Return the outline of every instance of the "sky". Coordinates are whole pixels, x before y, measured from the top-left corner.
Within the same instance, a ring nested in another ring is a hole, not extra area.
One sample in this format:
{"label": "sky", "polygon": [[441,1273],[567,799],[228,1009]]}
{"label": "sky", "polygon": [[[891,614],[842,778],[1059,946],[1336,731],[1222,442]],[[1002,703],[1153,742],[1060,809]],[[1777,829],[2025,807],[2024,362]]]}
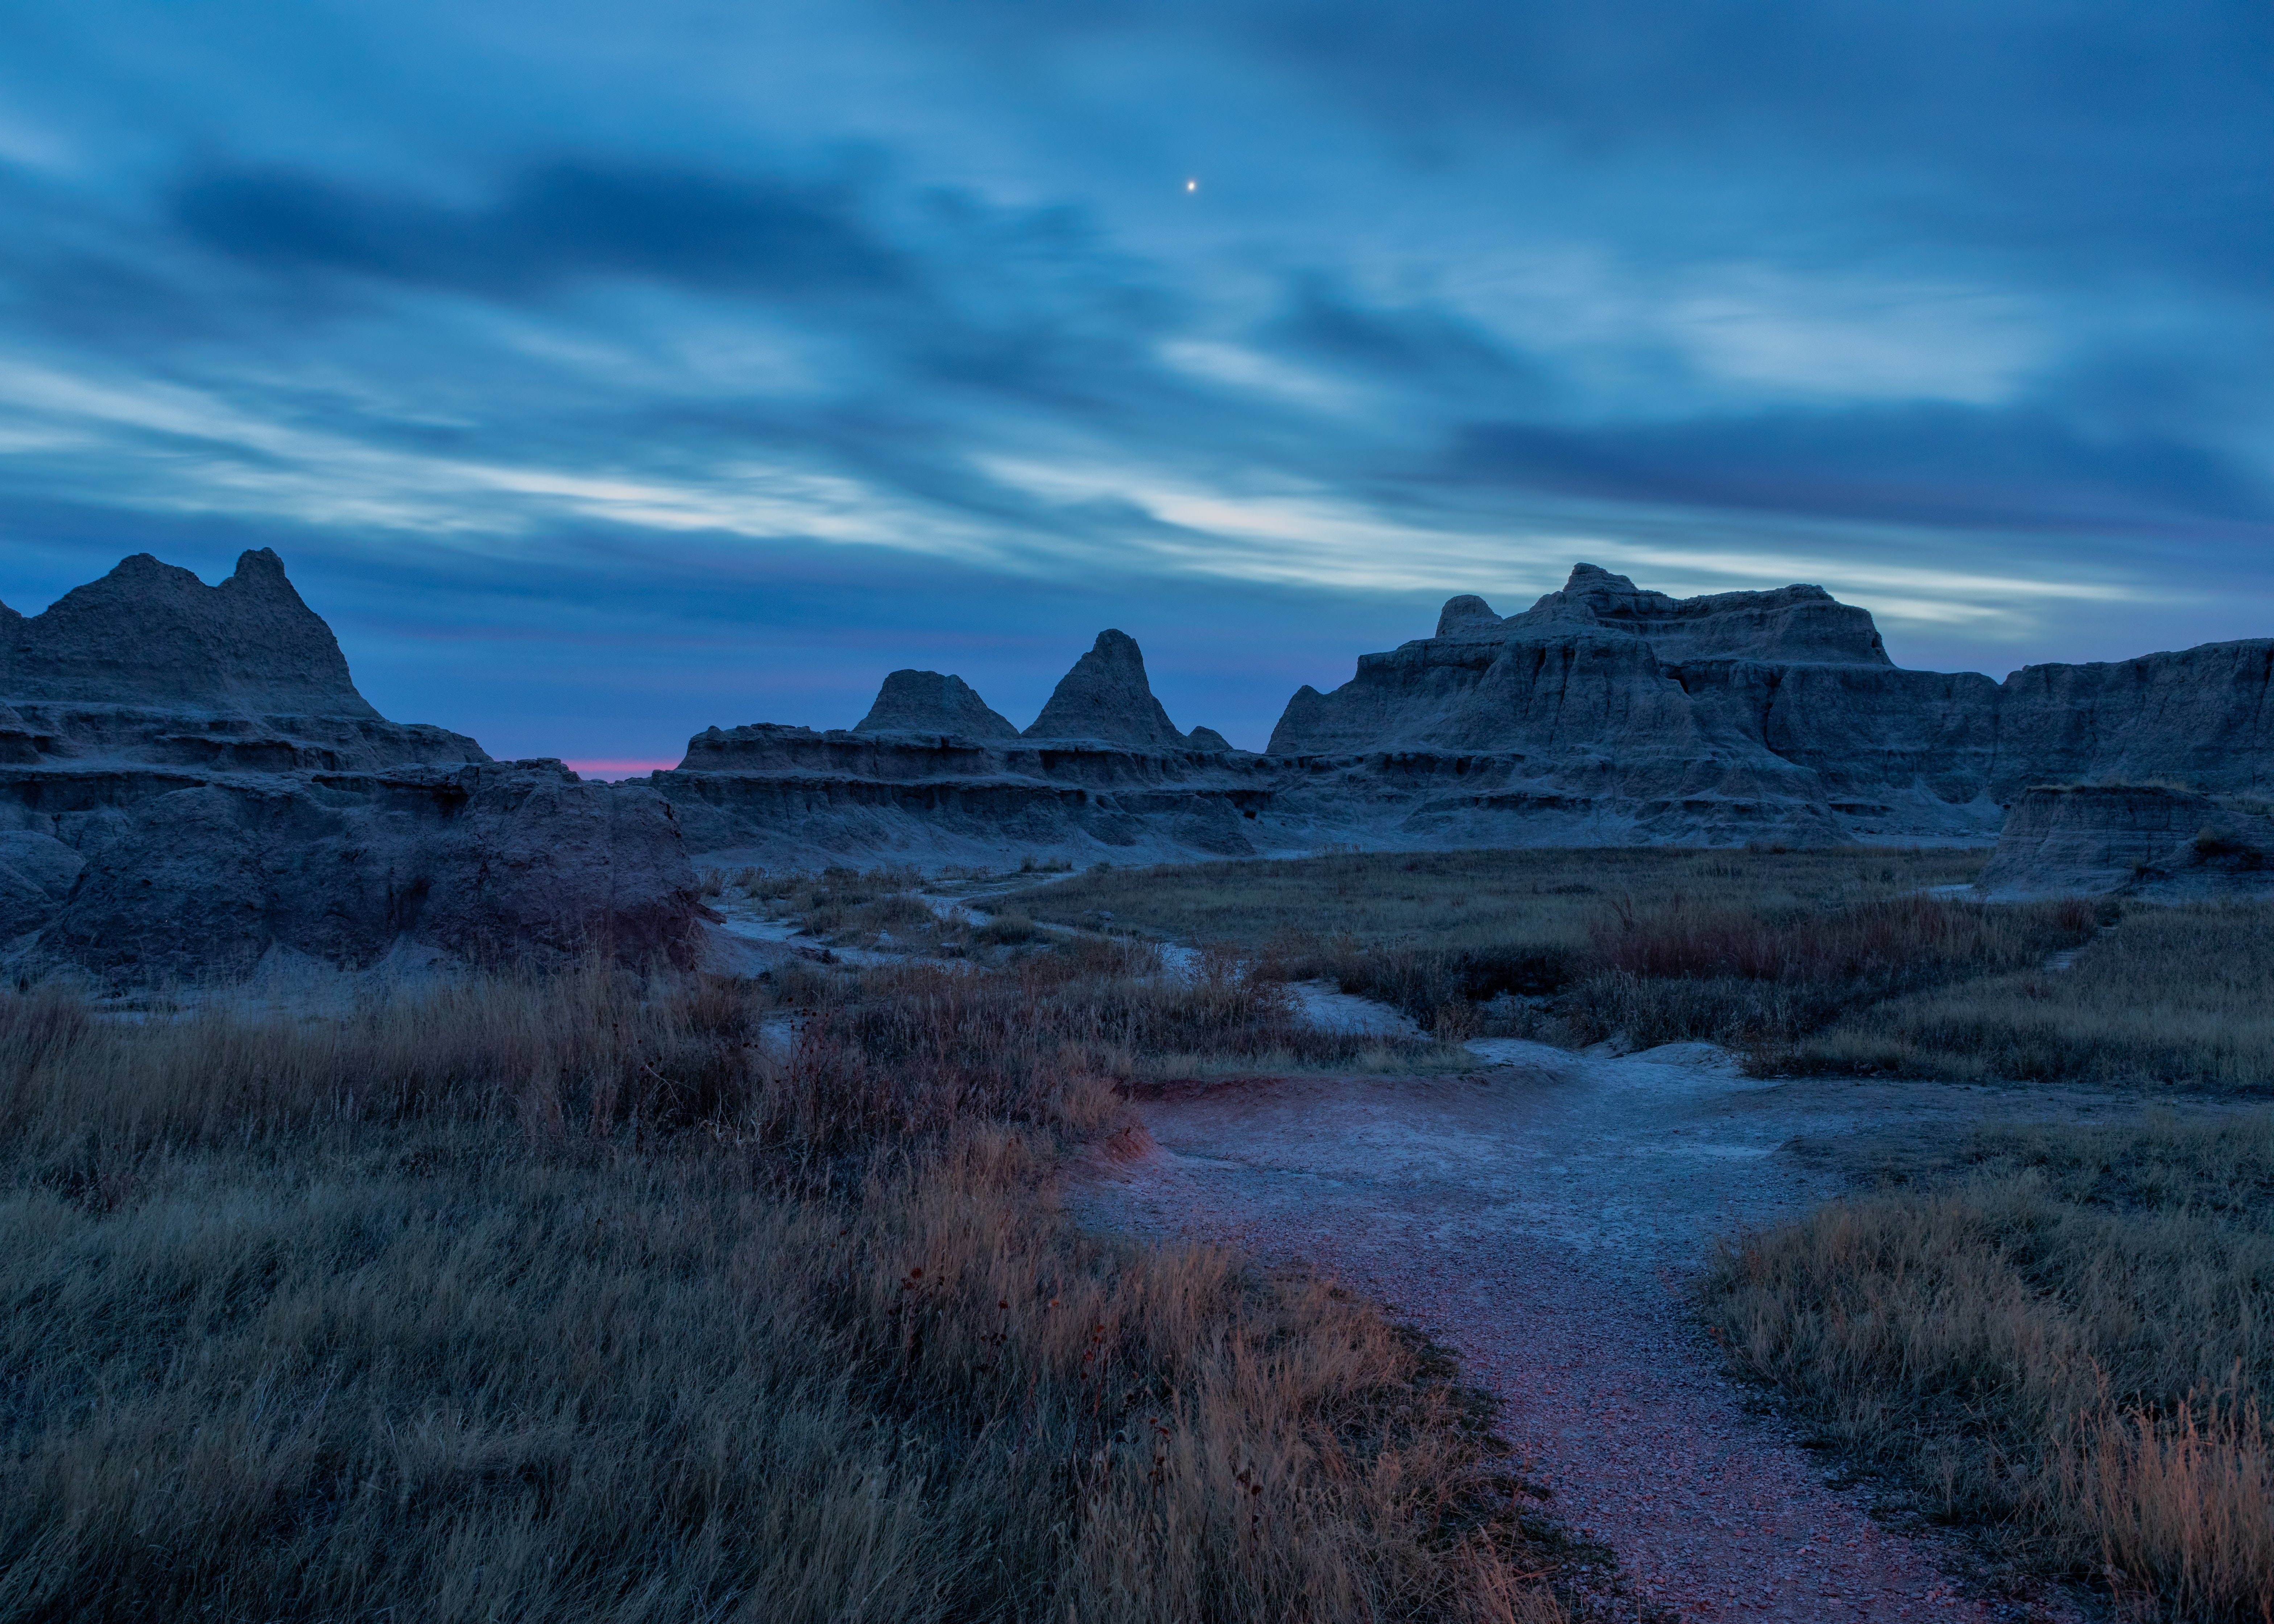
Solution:
{"label": "sky", "polygon": [[496,756],[561,756],[605,771],[675,762],[689,733],[756,720],[849,726],[894,667],[955,671],[1020,726],[1104,626],[1135,635],[1171,716],[1259,748],[1294,688],[1347,680],[1356,655],[1426,634],[1453,592],[1520,610],[1584,559],[1677,595],[1814,582],[1873,612],[1898,664],[2004,673],[2029,661],[2111,658],[2274,630],[2274,7],[2236,4],[1407,0],[1076,0],[483,1],[26,0],[0,11],[0,599],[27,613],[139,551],[222,578],[244,547],[274,546],[383,713],[471,732]]}

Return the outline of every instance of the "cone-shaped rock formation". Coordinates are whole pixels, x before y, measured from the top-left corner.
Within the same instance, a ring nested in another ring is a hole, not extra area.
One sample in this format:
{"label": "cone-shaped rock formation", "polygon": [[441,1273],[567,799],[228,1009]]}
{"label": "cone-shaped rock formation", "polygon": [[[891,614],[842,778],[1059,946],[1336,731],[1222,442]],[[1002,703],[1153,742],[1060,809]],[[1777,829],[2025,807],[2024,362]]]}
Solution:
{"label": "cone-shaped rock formation", "polygon": [[1058,684],[1039,716],[1022,735],[1029,739],[1090,740],[1141,748],[1186,748],[1186,736],[1175,727],[1150,690],[1139,644],[1124,632],[1111,628],[1100,634],[1092,650],[1081,657]]}
{"label": "cone-shaped rock formation", "polygon": [[852,730],[858,733],[916,733],[976,739],[1016,739],[1020,732],[1005,718],[987,706],[981,695],[959,676],[904,668],[887,675],[870,711]]}

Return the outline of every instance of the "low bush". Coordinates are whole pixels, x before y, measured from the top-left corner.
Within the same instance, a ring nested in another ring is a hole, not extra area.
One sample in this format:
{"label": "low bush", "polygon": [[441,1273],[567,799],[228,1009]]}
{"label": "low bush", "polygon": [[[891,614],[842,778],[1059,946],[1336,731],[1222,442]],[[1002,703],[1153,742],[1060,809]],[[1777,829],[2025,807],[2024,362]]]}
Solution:
{"label": "low bush", "polygon": [[1038,934],[1035,922],[1026,913],[1007,908],[993,914],[984,922],[973,928],[969,938],[975,944],[985,945],[1006,945],[1022,944],[1035,940]]}

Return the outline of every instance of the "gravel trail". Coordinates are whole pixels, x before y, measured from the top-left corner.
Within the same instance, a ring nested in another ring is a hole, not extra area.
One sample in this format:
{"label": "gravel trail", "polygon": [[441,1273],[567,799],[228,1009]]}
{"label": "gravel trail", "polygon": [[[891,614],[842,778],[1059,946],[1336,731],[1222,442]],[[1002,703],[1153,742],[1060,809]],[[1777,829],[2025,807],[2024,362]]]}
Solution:
{"label": "gravel trail", "polygon": [[1505,1430],[1570,1525],[1615,1549],[1642,1598],[1689,1620],[2015,1620],[2075,1617],[2061,1596],[2020,1601],[1965,1594],[1946,1571],[1955,1549],[1883,1529],[1780,1424],[1749,1409],[1688,1312],[1685,1295],[1714,1237],[1801,1211],[1835,1191],[1839,1175],[1782,1147],[1796,1136],[1950,1132],[1986,1118],[2120,1116],[2131,1109],[2110,1094],[1849,1081],[1755,1082],[1710,1045],[1680,1045],[1623,1058],[1501,1040],[1472,1045],[1490,1068],[1464,1078],[1300,1078],[1191,1086],[1140,1102],[1147,1131],[1076,1177],[1068,1198],[1090,1220],[1142,1233],[1239,1242],[1263,1259],[1315,1267],[1386,1304],[1462,1353],[1466,1369],[1505,1400]]}

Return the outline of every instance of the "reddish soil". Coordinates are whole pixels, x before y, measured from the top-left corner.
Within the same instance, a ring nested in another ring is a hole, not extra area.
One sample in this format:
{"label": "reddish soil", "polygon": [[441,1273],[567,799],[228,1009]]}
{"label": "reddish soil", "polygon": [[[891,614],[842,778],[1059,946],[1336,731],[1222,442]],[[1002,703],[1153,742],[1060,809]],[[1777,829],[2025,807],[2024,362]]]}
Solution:
{"label": "reddish soil", "polygon": [[1616,1059],[1503,1043],[1478,1046],[1509,1064],[1469,1079],[1270,1079],[1173,1092],[1140,1103],[1148,1132],[1095,1161],[1068,1195],[1093,1220],[1140,1232],[1239,1242],[1263,1259],[1315,1267],[1376,1297],[1460,1353],[1469,1374],[1505,1401],[1505,1432],[1570,1527],[1615,1550],[1640,1600],[1690,1620],[2007,1620],[2074,1618],[2067,1598],[2007,1600],[1961,1584],[1957,1546],[1894,1531],[1872,1521],[1862,1495],[1827,1484],[1827,1466],[1727,1378],[1687,1308],[1687,1289],[1713,1237],[1802,1209],[1836,1188],[1835,1176],[1779,1149],[1797,1134],[1947,1131],[1984,1116],[2096,1115],[2120,1109],[2105,1096],[2015,1095],[1932,1085],[1758,1084],[1700,1045]]}

